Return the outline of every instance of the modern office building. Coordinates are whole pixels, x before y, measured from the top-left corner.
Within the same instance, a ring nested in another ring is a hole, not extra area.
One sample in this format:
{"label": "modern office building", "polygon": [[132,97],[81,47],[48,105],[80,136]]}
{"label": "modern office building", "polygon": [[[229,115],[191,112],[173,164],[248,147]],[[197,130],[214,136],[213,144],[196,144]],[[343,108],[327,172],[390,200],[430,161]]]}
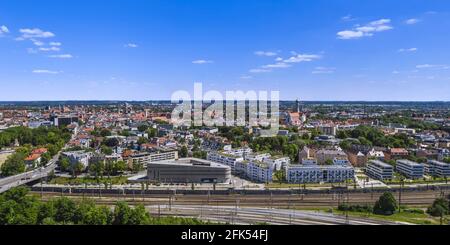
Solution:
{"label": "modern office building", "polygon": [[449,177],[450,175],[450,164],[438,161],[432,160],[430,160],[424,165],[425,169],[425,173],[426,173],[429,175],[439,177]]}
{"label": "modern office building", "polygon": [[409,160],[405,160],[401,159],[403,160],[397,160],[396,165],[396,171],[404,175],[409,178],[414,179],[422,178],[424,174],[424,165],[419,163],[414,162]]}
{"label": "modern office building", "polygon": [[182,158],[184,159],[162,161],[158,162],[152,162],[147,165],[147,175],[149,181],[168,183],[229,183],[231,178],[231,170],[229,166],[205,160],[193,158]]}
{"label": "modern office building", "polygon": [[370,177],[374,179],[381,180],[391,180],[393,177],[394,169],[392,165],[383,162],[378,160],[370,160],[367,165],[366,172],[366,174]]}

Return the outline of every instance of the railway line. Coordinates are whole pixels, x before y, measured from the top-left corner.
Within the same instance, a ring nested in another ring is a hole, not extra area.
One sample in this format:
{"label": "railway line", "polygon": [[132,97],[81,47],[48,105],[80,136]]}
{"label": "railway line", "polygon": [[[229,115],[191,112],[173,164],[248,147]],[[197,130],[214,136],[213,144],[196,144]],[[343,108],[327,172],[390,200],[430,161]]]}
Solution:
{"label": "railway line", "polygon": [[[337,207],[340,203],[359,204],[373,204],[379,197],[382,193],[360,193],[338,194],[310,194],[288,195],[193,195],[139,194],[138,192],[133,195],[128,194],[124,195],[93,193],[71,193],[39,192],[35,191],[34,194],[41,195],[44,200],[52,197],[63,196],[69,197],[75,199],[82,199],[84,198],[91,199],[100,204],[113,204],[119,200],[127,202],[131,204],[158,205],[175,205],[190,206],[195,205],[218,206],[262,207],[269,208],[294,209],[297,208],[326,208]],[[428,206],[438,197],[447,195],[449,193],[438,191],[422,191],[420,192],[408,192],[402,193],[400,198],[398,193],[393,193],[397,200],[401,200],[401,205],[422,206]]]}

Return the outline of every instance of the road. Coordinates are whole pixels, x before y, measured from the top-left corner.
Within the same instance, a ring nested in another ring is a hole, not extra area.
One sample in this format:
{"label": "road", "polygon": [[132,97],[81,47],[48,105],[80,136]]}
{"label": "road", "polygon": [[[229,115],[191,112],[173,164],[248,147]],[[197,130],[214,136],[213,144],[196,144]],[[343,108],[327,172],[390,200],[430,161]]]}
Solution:
{"label": "road", "polygon": [[60,152],[53,157],[45,167],[38,168],[34,170],[20,174],[0,179],[0,193],[2,193],[12,188],[29,183],[30,182],[46,177],[52,171],[56,168],[56,163],[60,155]]}

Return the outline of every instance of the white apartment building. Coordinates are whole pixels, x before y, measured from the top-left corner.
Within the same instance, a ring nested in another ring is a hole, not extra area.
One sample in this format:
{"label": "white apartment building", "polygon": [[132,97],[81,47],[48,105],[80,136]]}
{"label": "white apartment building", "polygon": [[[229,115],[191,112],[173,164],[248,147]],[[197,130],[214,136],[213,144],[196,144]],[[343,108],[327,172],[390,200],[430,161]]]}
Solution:
{"label": "white apartment building", "polygon": [[273,174],[272,168],[266,163],[257,161],[250,161],[247,166],[247,177],[251,180],[257,182],[265,183],[269,183],[272,182],[272,178]]}
{"label": "white apartment building", "polygon": [[244,158],[241,156],[239,156],[227,154],[223,152],[209,152],[207,155],[207,160],[214,162],[219,163],[226,165],[230,167],[232,172],[235,173],[236,171],[236,163],[244,161]]}
{"label": "white apartment building", "polygon": [[409,178],[414,179],[422,178],[424,174],[424,165],[419,163],[414,162],[409,160],[397,160],[396,168],[397,172],[398,172],[404,175]]}
{"label": "white apartment building", "polygon": [[268,164],[272,171],[278,171],[287,166],[290,164],[290,158],[288,157],[276,157],[277,156],[273,157],[265,158],[263,160],[264,163]]}
{"label": "white apartment building", "polygon": [[74,165],[78,162],[80,162],[84,167],[85,168],[89,166],[89,161],[92,156],[92,154],[91,152],[79,151],[74,151],[70,152],[63,152],[62,155],[67,157],[72,165]]}
{"label": "white apartment building", "polygon": [[392,165],[383,162],[378,160],[372,160],[368,162],[366,170],[366,174],[370,177],[374,179],[381,180],[389,180],[393,178],[394,169]]}

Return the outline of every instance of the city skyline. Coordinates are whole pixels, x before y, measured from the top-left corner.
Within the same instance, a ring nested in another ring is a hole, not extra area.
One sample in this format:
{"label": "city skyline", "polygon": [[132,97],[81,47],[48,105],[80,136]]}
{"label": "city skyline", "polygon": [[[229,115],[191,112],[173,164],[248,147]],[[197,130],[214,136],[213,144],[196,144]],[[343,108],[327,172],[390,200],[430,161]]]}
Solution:
{"label": "city skyline", "polygon": [[178,90],[192,91],[194,82],[202,82],[205,90],[217,90],[223,92],[229,90],[278,90],[282,100],[329,101],[450,101],[450,62],[444,54],[449,53],[450,36],[447,31],[450,26],[450,5],[445,1],[416,1],[402,2],[382,1],[361,5],[356,1],[323,1],[306,2],[296,1],[188,1],[126,1],[110,1],[107,6],[87,1],[54,2],[44,1],[31,5],[21,1],[5,1],[0,11],[0,83],[2,94],[0,101],[111,100],[146,101],[151,100],[169,100],[172,93]]}

